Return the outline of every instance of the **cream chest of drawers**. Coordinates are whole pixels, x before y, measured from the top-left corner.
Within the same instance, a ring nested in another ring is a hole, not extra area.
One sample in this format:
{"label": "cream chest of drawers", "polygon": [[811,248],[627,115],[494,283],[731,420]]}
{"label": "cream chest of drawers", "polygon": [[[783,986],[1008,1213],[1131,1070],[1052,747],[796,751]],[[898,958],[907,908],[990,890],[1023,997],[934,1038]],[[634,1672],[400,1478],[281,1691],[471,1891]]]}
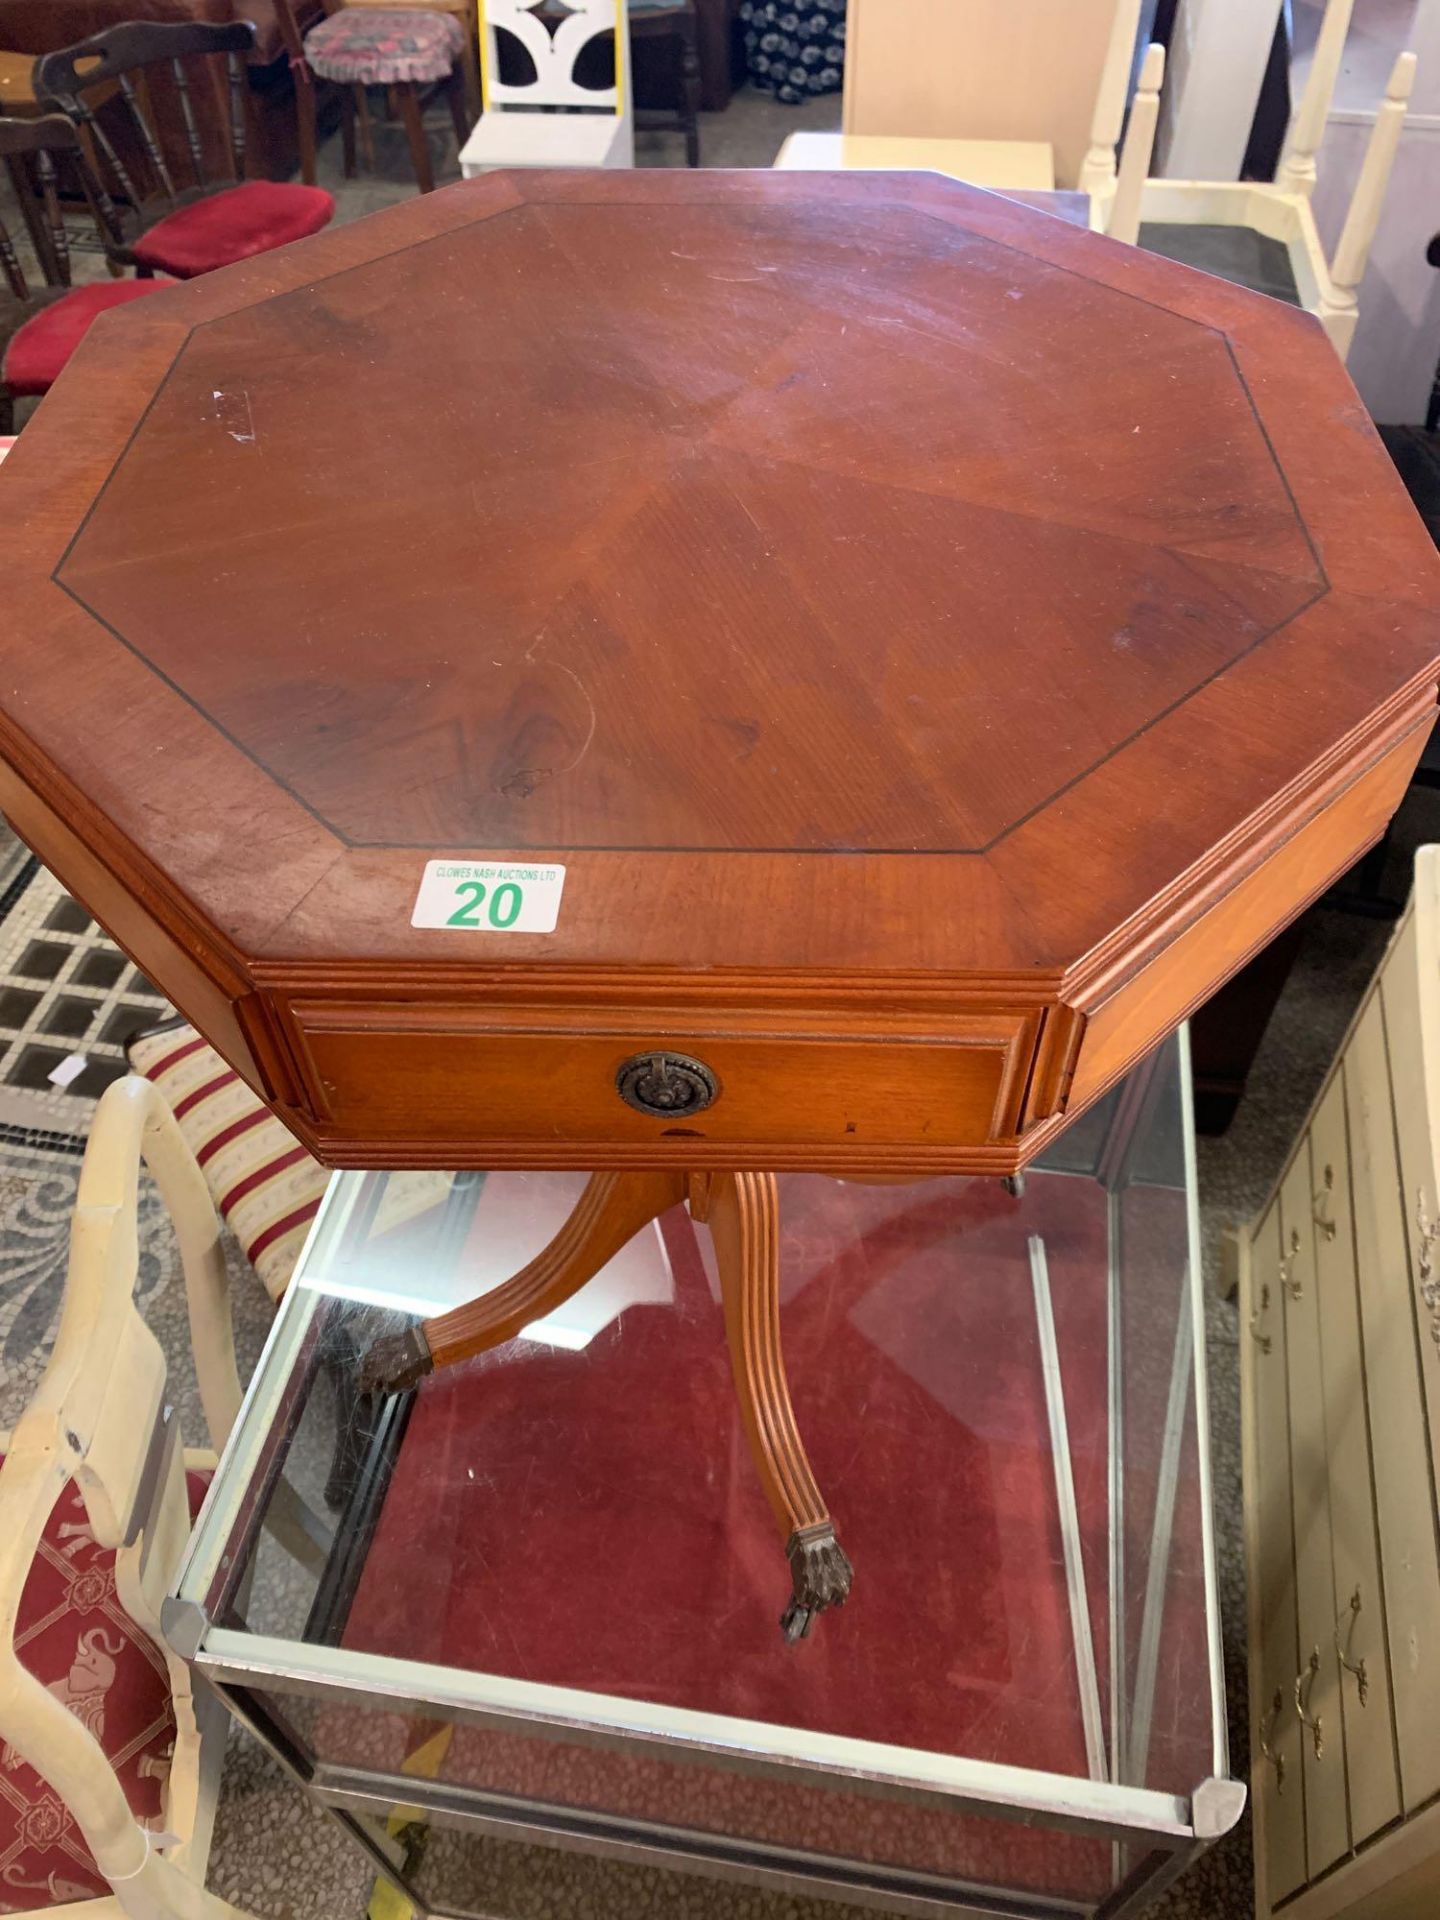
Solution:
{"label": "cream chest of drawers", "polygon": [[1287,1912],[1297,1920],[1407,1920],[1440,1915],[1440,1416],[1440,1204],[1440,846],[1419,853],[1413,897],[1275,1189],[1240,1243],[1242,1390],[1257,1913]]}

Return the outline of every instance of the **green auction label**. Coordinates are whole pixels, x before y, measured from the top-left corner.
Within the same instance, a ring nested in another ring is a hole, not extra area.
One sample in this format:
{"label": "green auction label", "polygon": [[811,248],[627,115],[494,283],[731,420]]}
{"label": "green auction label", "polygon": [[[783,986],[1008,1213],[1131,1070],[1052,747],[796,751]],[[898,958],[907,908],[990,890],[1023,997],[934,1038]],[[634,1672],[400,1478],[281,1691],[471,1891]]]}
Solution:
{"label": "green auction label", "polygon": [[487,932],[552,933],[557,923],[566,869],[562,865],[448,860],[432,860],[426,865],[411,917],[411,926]]}

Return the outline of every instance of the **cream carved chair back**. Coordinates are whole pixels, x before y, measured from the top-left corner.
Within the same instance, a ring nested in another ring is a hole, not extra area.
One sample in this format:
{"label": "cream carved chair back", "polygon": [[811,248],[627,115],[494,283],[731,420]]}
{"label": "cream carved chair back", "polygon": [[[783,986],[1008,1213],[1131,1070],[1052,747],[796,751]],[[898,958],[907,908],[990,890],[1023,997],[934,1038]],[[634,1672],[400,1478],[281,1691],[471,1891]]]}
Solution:
{"label": "cream carved chair back", "polygon": [[[565,0],[566,12],[553,32],[539,16],[533,0],[479,0],[483,102],[487,113],[495,107],[576,107],[622,113],[626,89],[625,63],[628,44],[624,0]],[[574,75],[582,53],[592,42],[606,34],[613,35],[615,50],[615,85],[603,90],[578,85]],[[535,69],[535,79],[527,82],[507,83],[500,78],[497,37],[508,33],[524,49]]]}
{"label": "cream carved chair back", "polygon": [[[49,1910],[82,1920],[124,1915],[140,1920],[245,1920],[203,1888],[220,1748],[202,1741],[188,1671],[160,1638],[160,1608],[190,1529],[179,1419],[165,1404],[165,1358],[133,1302],[138,1256],[138,1176],[142,1157],[159,1186],[179,1240],[201,1397],[213,1446],[222,1445],[240,1405],[224,1261],[217,1220],[204,1180],[163,1099],[150,1082],[133,1076],[110,1087],[99,1104],[79,1183],[60,1326],[49,1366],[10,1440],[0,1478],[0,1738],[44,1778],[70,1811],[113,1895]],[[164,1852],[133,1816],[112,1766],[87,1726],[22,1665],[14,1643],[21,1597],[48,1518],[73,1482],[83,1499],[88,1525],[100,1546],[115,1550],[116,1591],[122,1608],[166,1660],[176,1721],[175,1748],[163,1813]]]}

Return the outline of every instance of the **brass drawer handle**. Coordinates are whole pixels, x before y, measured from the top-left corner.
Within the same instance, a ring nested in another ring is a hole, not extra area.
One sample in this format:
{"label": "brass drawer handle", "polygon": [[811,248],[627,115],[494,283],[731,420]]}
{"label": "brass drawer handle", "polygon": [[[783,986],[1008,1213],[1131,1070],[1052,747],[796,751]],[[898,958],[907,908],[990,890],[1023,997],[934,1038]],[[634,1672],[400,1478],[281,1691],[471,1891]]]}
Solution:
{"label": "brass drawer handle", "polygon": [[1337,1224],[1329,1212],[1334,1183],[1334,1168],[1328,1163],[1323,1169],[1322,1184],[1312,1198],[1312,1220],[1327,1242],[1333,1241],[1337,1231]]}
{"label": "brass drawer handle", "polygon": [[1282,1289],[1291,1300],[1299,1300],[1303,1295],[1303,1283],[1293,1277],[1293,1269],[1300,1250],[1301,1242],[1298,1229],[1292,1229],[1288,1253],[1279,1262],[1279,1276]]}
{"label": "brass drawer handle", "polygon": [[1274,1768],[1277,1796],[1283,1794],[1285,1775],[1285,1760],[1283,1755],[1273,1750],[1270,1744],[1284,1706],[1284,1694],[1282,1689],[1276,1688],[1269,1711],[1261,1720],[1258,1735],[1258,1743],[1262,1757]]}
{"label": "brass drawer handle", "polygon": [[1269,1309],[1271,1296],[1268,1283],[1262,1283],[1259,1290],[1258,1303],[1252,1310],[1248,1322],[1250,1335],[1264,1355],[1270,1354],[1273,1342],[1270,1335],[1260,1330],[1260,1321]]}
{"label": "brass drawer handle", "polygon": [[[1349,1603],[1337,1620],[1335,1631],[1335,1646],[1341,1668],[1355,1676],[1359,1703],[1362,1708],[1367,1704],[1369,1688],[1367,1665],[1363,1654],[1357,1661],[1351,1657],[1356,1624],[1362,1609],[1361,1589],[1358,1583]],[[1346,1631],[1342,1643],[1342,1626]]]}
{"label": "brass drawer handle", "polygon": [[1417,1253],[1419,1293],[1430,1316],[1430,1334],[1433,1343],[1440,1349],[1440,1282],[1435,1273],[1433,1251],[1440,1229],[1429,1217],[1423,1190],[1417,1192],[1417,1224],[1421,1238]]}
{"label": "brass drawer handle", "polygon": [[623,1063],[616,1076],[616,1087],[622,1099],[636,1111],[659,1118],[682,1118],[706,1110],[717,1097],[720,1088],[716,1075],[706,1064],[691,1056],[670,1051],[656,1051],[634,1055]]}
{"label": "brass drawer handle", "polygon": [[1302,1723],[1311,1732],[1314,1754],[1317,1762],[1324,1757],[1322,1716],[1317,1715],[1312,1717],[1309,1711],[1309,1703],[1315,1681],[1319,1674],[1321,1662],[1319,1648],[1315,1647],[1305,1668],[1296,1678],[1294,1684],[1294,1696],[1297,1713]]}

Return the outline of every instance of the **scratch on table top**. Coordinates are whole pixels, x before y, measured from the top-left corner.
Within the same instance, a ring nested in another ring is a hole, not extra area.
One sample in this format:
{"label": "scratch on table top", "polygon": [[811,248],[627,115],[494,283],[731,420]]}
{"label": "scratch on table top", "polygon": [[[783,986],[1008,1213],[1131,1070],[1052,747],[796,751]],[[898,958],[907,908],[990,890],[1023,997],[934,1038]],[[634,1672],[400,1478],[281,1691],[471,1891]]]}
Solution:
{"label": "scratch on table top", "polygon": [[216,406],[215,417],[235,443],[245,445],[258,444],[258,437],[248,390],[242,388],[237,391],[213,389],[212,396]]}

